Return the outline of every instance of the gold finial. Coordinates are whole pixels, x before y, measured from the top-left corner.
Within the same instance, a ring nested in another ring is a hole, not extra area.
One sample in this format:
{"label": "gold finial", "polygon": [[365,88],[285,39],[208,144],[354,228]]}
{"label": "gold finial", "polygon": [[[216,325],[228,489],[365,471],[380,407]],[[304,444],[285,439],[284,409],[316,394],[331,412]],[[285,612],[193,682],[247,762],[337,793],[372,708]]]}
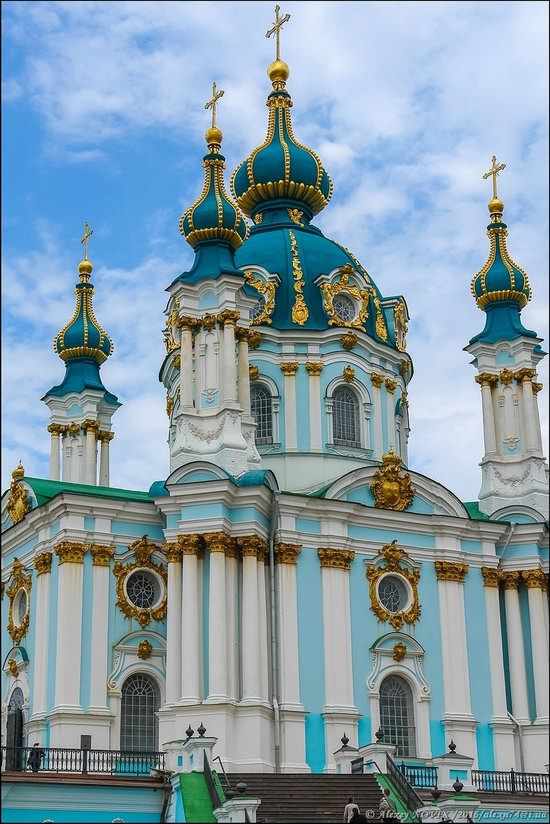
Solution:
{"label": "gold finial", "polygon": [[217,86],[215,82],[212,83],[212,98],[206,103],[204,109],[212,109],[212,122],[211,127],[206,131],[205,138],[208,146],[218,146],[222,144],[223,134],[216,124],[217,102],[224,94],[224,90],[217,90]]}
{"label": "gold finial", "polygon": [[501,215],[504,208],[503,202],[498,198],[497,189],[497,183],[496,179],[500,171],[506,168],[506,164],[502,163],[497,164],[497,160],[495,155],[492,156],[492,168],[481,177],[485,180],[492,176],[493,196],[488,205],[489,210],[491,214]]}
{"label": "gold finial", "polygon": [[94,231],[92,228],[91,230],[87,221],[85,221],[84,226],[84,234],[80,241],[80,242],[84,244],[84,261],[88,261],[88,240],[92,235]]}
{"label": "gold finial", "polygon": [[18,464],[17,468],[12,471],[12,479],[15,480],[20,480],[24,477],[25,473],[24,467],[23,466],[21,462],[21,460],[19,460],[19,464]]}
{"label": "gold finial", "polygon": [[279,16],[280,6],[276,4],[275,11],[275,20],[272,28],[266,32],[266,38],[269,38],[273,35],[275,35],[276,45],[276,61],[280,61],[280,31],[283,25],[289,20],[291,15],[287,13],[282,18]]}

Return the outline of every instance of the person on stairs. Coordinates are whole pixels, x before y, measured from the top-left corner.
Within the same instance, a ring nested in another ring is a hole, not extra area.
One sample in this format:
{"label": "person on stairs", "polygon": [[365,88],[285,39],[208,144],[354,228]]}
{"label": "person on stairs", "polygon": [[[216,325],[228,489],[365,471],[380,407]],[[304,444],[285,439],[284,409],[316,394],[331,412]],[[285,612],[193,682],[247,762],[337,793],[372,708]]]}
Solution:
{"label": "person on stairs", "polygon": [[365,815],[361,814],[358,807],[354,807],[355,811],[352,817],[349,822],[349,824],[368,824],[369,820]]}
{"label": "person on stairs", "polygon": [[351,795],[348,799],[348,802],[344,808],[343,821],[344,824],[349,824],[350,821],[356,809],[358,812],[358,806],[354,803],[354,799]]}
{"label": "person on stairs", "polygon": [[387,824],[399,824],[399,820],[396,816],[396,807],[391,797],[389,788],[385,788],[383,791],[383,796],[379,805],[379,811],[381,820]]}

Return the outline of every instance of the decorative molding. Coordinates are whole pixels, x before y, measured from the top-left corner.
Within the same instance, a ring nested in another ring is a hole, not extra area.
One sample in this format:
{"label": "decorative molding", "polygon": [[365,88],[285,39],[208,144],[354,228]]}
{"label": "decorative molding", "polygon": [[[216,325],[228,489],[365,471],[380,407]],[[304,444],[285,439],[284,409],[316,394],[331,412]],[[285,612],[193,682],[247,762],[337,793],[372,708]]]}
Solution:
{"label": "decorative molding", "polygon": [[152,644],[146,639],[141,641],[138,645],[137,652],[137,657],[143,660],[147,660],[151,655],[153,648]]}
{"label": "decorative molding", "polygon": [[390,449],[388,453],[383,455],[383,464],[376,470],[370,488],[375,499],[375,507],[399,511],[403,511],[410,507],[414,499],[415,491],[412,485],[410,475],[401,471],[401,458]]}
{"label": "decorative molding", "polygon": [[349,364],[343,368],[342,377],[346,383],[352,383],[355,379],[355,371]]}
{"label": "decorative molding", "polygon": [[342,336],[341,341],[343,349],[347,351],[351,351],[356,346],[358,339],[356,334],[352,332],[348,332]]}
{"label": "decorative molding", "polygon": [[11,482],[9,496],[6,509],[8,514],[14,525],[22,521],[31,510],[31,503],[27,491],[21,481],[24,474],[24,469],[22,474],[16,469],[12,474],[13,479]]}
{"label": "decorative molding", "polygon": [[201,536],[195,533],[196,534],[189,534],[179,535],[177,538],[177,543],[182,555],[195,555],[199,557],[203,555],[204,545]]}
{"label": "decorative molding", "polygon": [[261,341],[261,335],[259,331],[250,329],[248,336],[248,342],[249,350],[253,350],[257,349]]}
{"label": "decorative molding", "polygon": [[217,318],[218,323],[223,329],[227,325],[235,326],[240,317],[240,312],[235,310],[228,309],[224,309],[222,312],[218,313]]}
{"label": "decorative molding", "polygon": [[253,271],[245,271],[244,276],[245,282],[257,291],[264,299],[264,304],[262,310],[251,320],[251,324],[255,325],[260,324],[271,324],[272,320],[271,316],[275,308],[276,283],[269,281],[264,281],[263,279],[254,277]]}
{"label": "decorative molding", "polygon": [[355,552],[352,550],[346,550],[327,548],[317,548],[318,556],[320,560],[320,564],[322,568],[334,568],[349,571],[355,556]]}
{"label": "decorative molding", "polygon": [[275,547],[275,563],[280,564],[297,565],[297,557],[301,552],[302,546],[297,544],[277,543]]}
{"label": "decorative molding", "polygon": [[408,373],[410,372],[411,366],[410,362],[408,361],[402,361],[399,366],[399,371],[401,375],[405,378]]}
{"label": "decorative molding", "polygon": [[237,538],[236,543],[240,551],[241,557],[256,557],[260,560],[264,560],[267,554],[268,550],[266,541],[258,536],[252,535]]}
{"label": "decorative molding", "polygon": [[307,361],[305,365],[306,369],[308,373],[311,377],[316,376],[320,376],[321,372],[325,365],[321,362],[311,362]]}
{"label": "decorative molding", "polygon": [[180,547],[177,542],[168,542],[163,544],[162,549],[164,550],[167,562],[168,563],[177,563],[181,562],[182,558],[182,551]]}
{"label": "decorative molding", "polygon": [[99,430],[97,434],[97,438],[100,443],[108,443],[115,437],[115,433],[110,431],[103,430]]}
{"label": "decorative molding", "polygon": [[177,354],[179,355],[175,355],[172,361],[172,366],[178,371],[180,370],[181,366],[181,355]]}
{"label": "decorative molding", "polygon": [[481,387],[486,386],[492,387],[496,385],[499,380],[499,376],[485,372],[475,376],[475,382],[479,384]]}
{"label": "decorative molding", "polygon": [[93,432],[97,435],[99,431],[100,425],[100,421],[97,419],[86,419],[81,425],[81,427],[86,434],[89,431]]}
{"label": "decorative molding", "polygon": [[397,642],[393,647],[393,653],[392,658],[397,662],[401,662],[405,658],[407,653],[407,649],[406,645],[402,642]]}
{"label": "decorative molding", "polygon": [[203,329],[208,332],[212,331],[217,321],[217,316],[209,313],[206,313],[200,321],[200,325],[202,325]]}
{"label": "decorative molding", "polygon": [[99,545],[93,544],[91,546],[92,562],[94,566],[102,566],[109,567],[110,563],[110,559],[114,556],[115,551],[114,547],[107,545]]}
{"label": "decorative molding", "polygon": [[464,563],[459,563],[439,561],[435,561],[435,565],[437,580],[458,582],[463,584],[465,575],[468,573],[469,565]]}
{"label": "decorative molding", "polygon": [[397,387],[397,381],[394,380],[390,378],[386,378],[384,382],[386,388],[389,393],[393,393]]}
{"label": "decorative molding", "polygon": [[522,570],[521,575],[522,579],[528,589],[538,588],[544,591],[548,591],[548,576],[541,568],[536,569]]}
{"label": "decorative molding", "polygon": [[58,557],[58,564],[73,563],[82,564],[84,556],[88,550],[88,544],[67,541],[63,541],[55,546],[55,553]]}
{"label": "decorative molding", "polygon": [[[391,543],[382,547],[381,556],[375,563],[367,565],[366,576],[369,583],[369,595],[371,603],[371,609],[375,614],[380,622],[389,622],[396,630],[400,631],[404,623],[411,624],[415,623],[420,616],[421,612],[418,595],[418,583],[420,575],[419,570],[413,567],[406,552],[398,547],[395,539]],[[410,586],[412,594],[408,608],[394,613],[389,612],[380,601],[378,595],[378,584],[381,578],[388,573],[394,573],[404,578]]]}
{"label": "decorative molding", "polygon": [[291,220],[299,226],[302,227],[305,225],[301,222],[304,212],[296,208],[287,208],[287,213]]}
{"label": "decorative molding", "polygon": [[519,384],[531,381],[535,378],[537,373],[535,369],[531,368],[524,367],[514,373],[514,378]]}
{"label": "decorative molding", "polygon": [[507,368],[501,370],[499,377],[501,384],[507,386],[511,384],[513,380],[514,376],[513,372]]}
{"label": "decorative molding", "polygon": [[222,531],[218,531],[204,534],[204,541],[207,549],[211,554],[214,553],[220,552],[230,557],[235,557],[234,552],[235,552],[234,539],[226,533]]}
{"label": "decorative molding", "polygon": [[493,567],[481,567],[481,570],[485,587],[498,587],[501,580],[501,570]]}
{"label": "decorative molding", "polygon": [[249,365],[249,377],[251,381],[255,381],[258,379],[259,375],[259,367],[255,365]]}
{"label": "decorative molding", "polygon": [[384,382],[384,376],[381,374],[374,372],[372,372],[370,376],[373,387],[378,388],[382,387],[381,386]]}
{"label": "decorative molding", "polygon": [[[149,543],[146,535],[129,546],[133,553],[136,561],[123,563],[118,560],[114,565],[113,570],[116,580],[117,605],[126,617],[135,618],[143,628],[152,620],[160,621],[165,618],[167,610],[167,571],[161,564],[155,563],[152,559],[153,552],[160,549],[157,545]],[[159,575],[164,584],[163,596],[158,606],[151,608],[137,607],[128,600],[125,591],[125,582],[133,571],[142,568],[153,570]]]}
{"label": "decorative molding", "polygon": [[291,314],[292,321],[297,324],[303,326],[307,321],[309,317],[309,312],[303,295],[303,291],[305,283],[299,256],[297,241],[293,232],[289,230],[290,248],[292,263],[292,267],[294,282],[295,299]]}
{"label": "decorative molding", "polygon": [[47,430],[52,436],[58,436],[63,435],[67,428],[65,425],[57,423],[52,423],[48,425]]}
{"label": "decorative molding", "polygon": [[395,344],[398,351],[405,352],[407,344],[406,339],[408,328],[406,320],[406,311],[404,302],[400,300],[394,307],[393,311],[394,321]]}
{"label": "decorative molding", "polygon": [[518,590],[521,582],[521,571],[506,570],[501,571],[501,579],[504,585],[504,588],[510,590]]}
{"label": "decorative molding", "polygon": [[295,376],[298,370],[299,364],[297,361],[289,361],[280,363],[280,368],[283,373],[285,377]]}
{"label": "decorative molding", "polygon": [[[32,583],[32,574],[25,575],[25,569],[22,563],[14,557],[11,572],[11,585],[6,589],[6,593],[9,599],[8,624],[8,631],[14,643],[18,644],[28,631],[30,618],[30,602]],[[26,599],[26,611],[20,623],[15,623],[13,611],[15,602],[17,595],[22,589],[25,593]]]}
{"label": "decorative molding", "polygon": [[[344,264],[339,270],[339,278],[331,283],[321,283],[324,300],[323,307],[329,318],[329,325],[364,329],[365,324],[368,317],[368,307],[369,301],[374,292],[373,288],[363,289],[350,283],[350,278],[356,274],[351,264]],[[334,297],[340,293],[345,293],[351,296],[359,306],[359,310],[354,318],[346,321],[337,314],[333,304]]]}
{"label": "decorative molding", "polygon": [[53,557],[52,552],[44,552],[34,557],[33,564],[37,572],[37,576],[51,572],[52,560]]}
{"label": "decorative molding", "polygon": [[538,394],[543,388],[543,383],[539,382],[532,382],[532,389],[534,394]]}

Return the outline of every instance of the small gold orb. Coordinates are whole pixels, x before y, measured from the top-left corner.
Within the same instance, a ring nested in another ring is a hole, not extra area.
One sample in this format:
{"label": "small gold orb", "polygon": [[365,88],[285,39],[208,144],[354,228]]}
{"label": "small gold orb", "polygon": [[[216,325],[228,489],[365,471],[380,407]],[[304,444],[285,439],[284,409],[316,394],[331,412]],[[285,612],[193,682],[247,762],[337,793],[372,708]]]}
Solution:
{"label": "small gold orb", "polygon": [[206,131],[205,136],[206,142],[208,146],[213,145],[221,145],[223,137],[221,130],[216,127],[211,127]]}
{"label": "small gold orb", "polygon": [[492,214],[502,214],[504,209],[504,205],[503,201],[498,198],[494,198],[489,201],[488,206],[489,212]]}
{"label": "small gold orb", "polygon": [[12,479],[15,480],[20,480],[24,477],[25,473],[24,467],[22,466],[21,461],[15,470],[12,471]]}
{"label": "small gold orb", "polygon": [[286,82],[290,74],[290,69],[287,63],[281,60],[276,60],[270,64],[267,70],[268,76],[272,82]]}
{"label": "small gold orb", "polygon": [[82,260],[79,265],[78,270],[80,274],[84,276],[90,276],[92,272],[93,268],[92,263],[88,260]]}

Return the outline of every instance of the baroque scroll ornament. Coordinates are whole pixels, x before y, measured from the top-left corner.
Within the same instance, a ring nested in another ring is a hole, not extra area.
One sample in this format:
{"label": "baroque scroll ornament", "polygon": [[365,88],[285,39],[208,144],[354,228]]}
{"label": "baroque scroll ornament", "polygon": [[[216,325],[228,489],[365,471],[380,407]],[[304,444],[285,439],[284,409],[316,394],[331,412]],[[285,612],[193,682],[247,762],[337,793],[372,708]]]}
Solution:
{"label": "baroque scroll ornament", "polygon": [[[147,626],[151,620],[160,621],[166,617],[167,607],[167,597],[166,593],[167,583],[167,572],[164,566],[153,561],[151,555],[160,548],[154,544],[149,543],[146,535],[130,546],[136,561],[124,563],[118,561],[114,564],[113,571],[116,581],[117,606],[127,617],[136,619],[142,628]],[[129,599],[125,590],[125,585],[131,573],[137,569],[147,569],[154,570],[162,579],[164,586],[163,596],[159,604],[152,608],[136,607]]]}
{"label": "baroque scroll ornament", "polygon": [[383,464],[375,472],[373,481],[370,487],[375,499],[375,507],[403,511],[411,505],[416,491],[412,486],[410,475],[401,471],[401,458],[390,449],[388,453],[383,455]]}
{"label": "baroque scroll ornament", "polygon": [[12,472],[12,481],[10,485],[10,493],[7,505],[7,512],[14,525],[23,520],[31,509],[29,498],[26,490],[21,482],[24,476],[25,471],[21,464]]}

